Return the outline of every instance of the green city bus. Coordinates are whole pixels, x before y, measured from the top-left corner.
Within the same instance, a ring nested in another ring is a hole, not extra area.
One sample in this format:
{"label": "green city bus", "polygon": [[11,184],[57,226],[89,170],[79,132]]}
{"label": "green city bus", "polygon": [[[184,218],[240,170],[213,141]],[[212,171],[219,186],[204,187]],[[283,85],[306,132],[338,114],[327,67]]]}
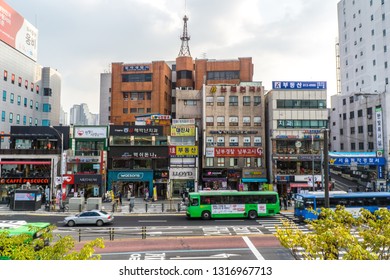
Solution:
{"label": "green city bus", "polygon": [[188,218],[200,218],[204,219],[219,218],[245,218],[254,219],[261,217],[274,215],[280,212],[280,205],[278,193],[270,191],[202,191],[189,193],[189,202],[187,208],[186,214]]}

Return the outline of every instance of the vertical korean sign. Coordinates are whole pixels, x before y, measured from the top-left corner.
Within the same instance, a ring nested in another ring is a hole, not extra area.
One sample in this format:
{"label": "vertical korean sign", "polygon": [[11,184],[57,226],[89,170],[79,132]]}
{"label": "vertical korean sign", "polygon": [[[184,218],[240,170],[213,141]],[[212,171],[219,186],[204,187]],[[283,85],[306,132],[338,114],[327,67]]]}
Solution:
{"label": "vertical korean sign", "polygon": [[377,151],[382,153],[383,154],[384,147],[383,142],[383,124],[382,113],[382,109],[381,107],[377,107],[375,110],[376,120],[375,118],[376,124],[376,132],[377,138],[376,136],[377,147]]}

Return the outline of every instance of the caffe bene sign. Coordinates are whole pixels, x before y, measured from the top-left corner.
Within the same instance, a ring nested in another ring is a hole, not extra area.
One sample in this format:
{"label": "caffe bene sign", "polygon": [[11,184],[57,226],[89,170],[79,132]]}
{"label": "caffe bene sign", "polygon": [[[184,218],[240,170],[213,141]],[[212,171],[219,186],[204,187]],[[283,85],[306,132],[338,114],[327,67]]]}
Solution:
{"label": "caffe bene sign", "polygon": [[195,179],[195,169],[193,168],[172,168],[168,171],[170,172],[169,178],[170,176],[170,179]]}

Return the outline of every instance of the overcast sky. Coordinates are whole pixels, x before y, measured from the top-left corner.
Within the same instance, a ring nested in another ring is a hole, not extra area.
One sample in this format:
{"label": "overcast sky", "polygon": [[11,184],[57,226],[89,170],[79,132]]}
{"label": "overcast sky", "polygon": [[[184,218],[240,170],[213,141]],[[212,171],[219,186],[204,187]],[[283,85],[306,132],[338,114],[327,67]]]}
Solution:
{"label": "overcast sky", "polygon": [[252,57],[255,68],[253,81],[262,81],[266,89],[271,89],[271,82],[276,80],[303,81],[328,81],[328,96],[336,94],[335,45],[337,34],[337,4],[340,0],[164,0],[36,0],[32,1],[20,0],[5,0],[8,4],[31,23],[38,28],[38,64],[58,69],[62,77],[62,106],[67,113],[73,104],[87,103],[92,113],[99,113],[99,101],[100,73],[108,71],[112,62],[137,63],[159,60],[172,61],[177,57],[181,44],[180,37],[183,27],[183,14],[189,16],[188,32],[191,37],[189,44],[192,58],[227,59],[236,59],[240,57]]}

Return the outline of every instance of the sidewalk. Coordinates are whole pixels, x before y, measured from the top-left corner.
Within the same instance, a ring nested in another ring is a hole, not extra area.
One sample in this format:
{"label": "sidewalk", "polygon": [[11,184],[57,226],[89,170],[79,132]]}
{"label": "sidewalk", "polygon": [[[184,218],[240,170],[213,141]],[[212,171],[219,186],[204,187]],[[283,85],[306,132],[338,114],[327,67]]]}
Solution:
{"label": "sidewalk", "polygon": [[[186,207],[182,204],[180,199],[168,200],[161,200],[153,202],[151,201],[146,202],[141,198],[135,198],[134,208],[130,209],[129,202],[128,200],[123,200],[121,205],[114,207],[112,202],[103,202],[100,210],[103,210],[107,212],[114,212],[115,215],[119,215],[144,214],[185,214]],[[3,214],[57,214],[78,213],[79,211],[58,212],[60,211],[56,210],[46,211],[44,205],[39,209],[35,211],[26,211],[12,210],[5,204],[0,204],[0,215]],[[87,210],[87,203],[82,210]]]}

